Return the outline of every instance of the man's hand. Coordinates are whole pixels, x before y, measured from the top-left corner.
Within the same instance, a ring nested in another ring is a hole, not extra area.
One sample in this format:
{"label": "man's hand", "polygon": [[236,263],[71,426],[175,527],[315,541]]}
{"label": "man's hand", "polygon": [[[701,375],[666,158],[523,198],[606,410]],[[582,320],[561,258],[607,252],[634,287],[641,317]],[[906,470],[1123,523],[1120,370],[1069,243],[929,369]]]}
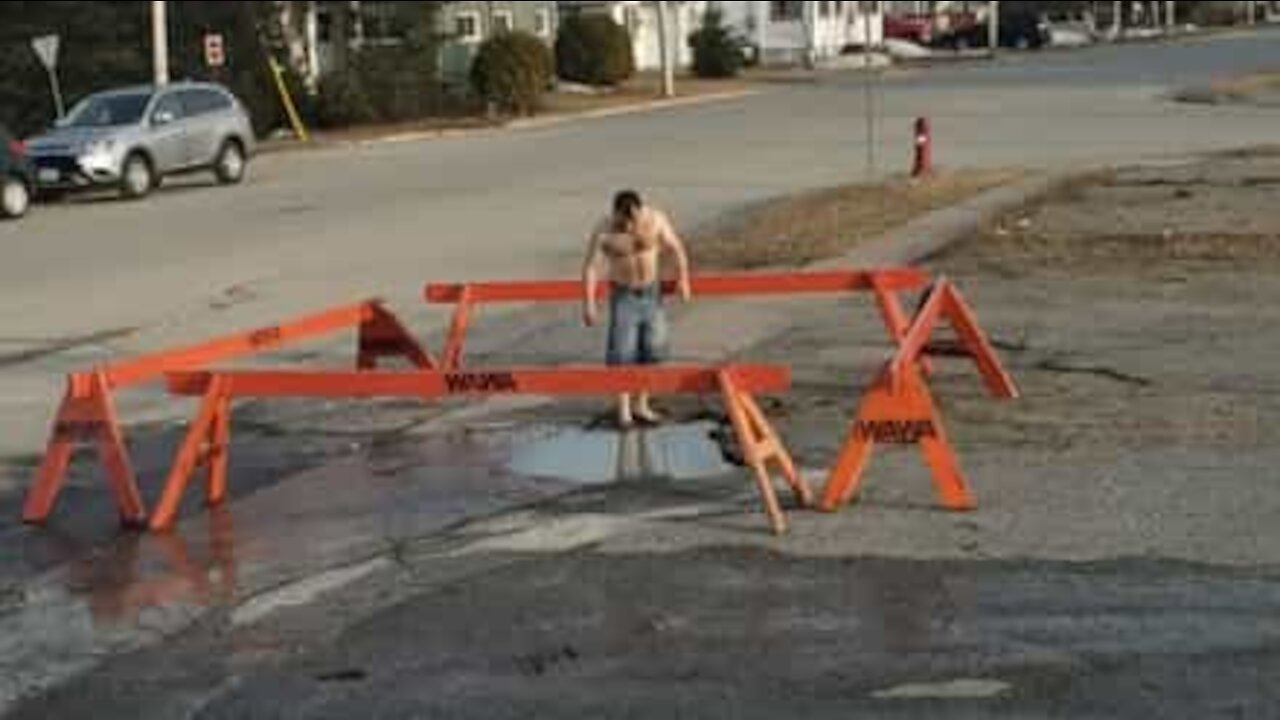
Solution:
{"label": "man's hand", "polygon": [[583,321],[585,326],[592,327],[598,322],[598,308],[594,303],[584,304],[583,313]]}
{"label": "man's hand", "polygon": [[687,303],[691,301],[692,295],[690,284],[687,279],[679,282],[678,285],[678,292],[683,303]]}

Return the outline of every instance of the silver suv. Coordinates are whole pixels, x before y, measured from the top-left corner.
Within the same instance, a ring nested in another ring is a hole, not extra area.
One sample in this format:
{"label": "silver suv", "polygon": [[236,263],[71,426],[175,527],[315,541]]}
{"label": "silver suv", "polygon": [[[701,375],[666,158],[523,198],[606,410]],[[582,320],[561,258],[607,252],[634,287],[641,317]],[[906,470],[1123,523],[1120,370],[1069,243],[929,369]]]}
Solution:
{"label": "silver suv", "polygon": [[79,103],[47,133],[28,141],[28,152],[35,169],[37,188],[43,195],[56,195],[66,190],[115,184],[126,198],[146,196],[166,175],[211,169],[222,185],[241,182],[254,147],[254,135],[249,117],[234,95],[214,84],[182,82],[158,88],[147,86],[113,90],[90,95]]}

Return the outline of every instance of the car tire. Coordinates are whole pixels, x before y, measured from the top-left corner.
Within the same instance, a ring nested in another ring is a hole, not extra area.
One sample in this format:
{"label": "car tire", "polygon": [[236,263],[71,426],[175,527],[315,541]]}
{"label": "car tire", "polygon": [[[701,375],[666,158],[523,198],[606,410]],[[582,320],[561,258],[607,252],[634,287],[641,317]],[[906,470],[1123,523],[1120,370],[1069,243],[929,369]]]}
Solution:
{"label": "car tire", "polygon": [[214,171],[219,183],[225,185],[238,184],[244,179],[247,166],[247,161],[242,144],[235,140],[229,140],[224,142],[215,160]]}
{"label": "car tire", "polygon": [[30,206],[31,200],[30,189],[24,181],[18,178],[9,177],[0,182],[0,218],[19,218],[25,215]]}
{"label": "car tire", "polygon": [[155,172],[151,163],[145,155],[136,152],[130,154],[125,160],[120,179],[120,191],[122,196],[127,199],[140,199],[150,193],[157,185]]}

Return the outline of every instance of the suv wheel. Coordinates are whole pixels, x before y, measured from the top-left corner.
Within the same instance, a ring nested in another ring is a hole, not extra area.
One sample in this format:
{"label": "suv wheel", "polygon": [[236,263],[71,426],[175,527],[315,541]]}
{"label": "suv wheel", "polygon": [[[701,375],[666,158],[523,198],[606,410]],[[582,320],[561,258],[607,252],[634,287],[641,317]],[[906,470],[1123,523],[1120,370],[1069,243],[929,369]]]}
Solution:
{"label": "suv wheel", "polygon": [[246,161],[243,149],[240,143],[234,140],[228,140],[222,146],[214,163],[214,169],[218,182],[222,184],[236,184],[242,181],[246,170]]}
{"label": "suv wheel", "polygon": [[25,182],[19,178],[9,177],[0,182],[0,217],[7,218],[15,218],[22,217],[28,210],[31,198],[29,189]]}
{"label": "suv wheel", "polygon": [[121,176],[120,189],[122,196],[129,199],[135,199],[144,197],[156,186],[154,169],[146,157],[138,153],[133,153],[126,159]]}

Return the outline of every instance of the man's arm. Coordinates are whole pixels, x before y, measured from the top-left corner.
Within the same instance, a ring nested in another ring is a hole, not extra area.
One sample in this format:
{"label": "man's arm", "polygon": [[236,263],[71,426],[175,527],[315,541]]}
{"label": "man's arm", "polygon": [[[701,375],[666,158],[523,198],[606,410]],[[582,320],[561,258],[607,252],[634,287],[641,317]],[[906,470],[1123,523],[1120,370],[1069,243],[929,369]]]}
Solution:
{"label": "man's arm", "polygon": [[677,264],[677,289],[683,301],[689,301],[692,297],[690,282],[690,264],[686,248],[682,240],[675,230],[670,220],[664,213],[662,217],[662,225],[661,242],[673,255]]}
{"label": "man's arm", "polygon": [[589,241],[587,253],[582,270],[583,294],[583,314],[584,324],[592,326],[597,322],[598,312],[596,297],[596,290],[598,282],[598,269],[602,254],[602,230],[598,227],[592,231]]}

